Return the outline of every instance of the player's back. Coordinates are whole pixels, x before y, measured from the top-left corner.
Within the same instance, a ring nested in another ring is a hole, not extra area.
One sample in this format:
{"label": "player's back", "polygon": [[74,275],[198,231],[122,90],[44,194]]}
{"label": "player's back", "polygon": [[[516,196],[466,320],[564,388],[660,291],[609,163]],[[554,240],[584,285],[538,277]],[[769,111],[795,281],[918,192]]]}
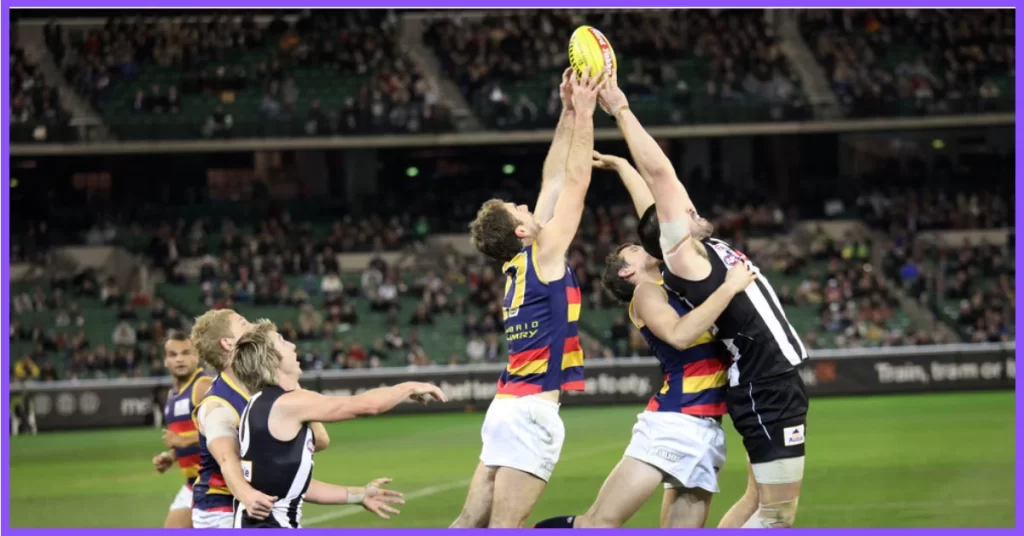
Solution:
{"label": "player's back", "polygon": [[[199,378],[208,377],[208,374],[200,368],[195,372],[178,392],[171,391],[164,409],[165,420],[168,430],[180,436],[192,437],[198,433],[196,425],[192,415],[193,411],[200,401],[195,398],[195,385]],[[199,473],[201,449],[199,443],[183,448],[174,448],[174,454],[179,466],[186,478],[186,485],[191,487]]]}
{"label": "player's back", "polygon": [[[731,356],[725,344],[715,339],[708,331],[687,348],[679,350],[659,338],[645,325],[641,326],[634,313],[634,306],[632,301],[629,306],[629,317],[659,360],[664,377],[664,383],[660,390],[651,397],[646,411],[675,412],[701,417],[720,417],[727,412],[726,398],[727,371],[731,363]],[[666,295],[669,305],[682,317],[693,309],[672,293],[665,291],[663,283],[659,282],[659,286]]]}
{"label": "player's back", "polygon": [[[206,436],[199,432],[200,460],[199,475],[193,487],[194,508],[206,511],[233,511],[232,495],[225,481],[218,463],[209,451]],[[200,407],[206,403],[215,400],[232,409],[239,417],[243,413],[248,402],[248,397],[243,390],[222,374],[214,379],[208,392],[192,414],[194,420]]]}
{"label": "player's back", "polygon": [[502,268],[507,277],[503,307],[504,324],[509,353],[509,364],[500,376],[498,384],[498,398],[521,397],[549,391],[580,391],[584,389],[583,353],[578,334],[578,323],[581,306],[581,296],[579,285],[571,268],[567,266],[563,277],[555,281],[545,281],[539,274],[536,243],[525,248]]}

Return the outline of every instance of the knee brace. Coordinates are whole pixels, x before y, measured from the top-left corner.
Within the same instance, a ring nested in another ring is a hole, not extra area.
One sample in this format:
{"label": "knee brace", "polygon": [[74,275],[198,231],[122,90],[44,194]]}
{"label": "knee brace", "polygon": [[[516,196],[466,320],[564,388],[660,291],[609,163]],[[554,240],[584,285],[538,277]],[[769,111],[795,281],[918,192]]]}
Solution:
{"label": "knee brace", "polygon": [[750,519],[744,524],[743,528],[788,528],[792,527],[795,520],[799,498],[789,501],[768,505],[762,504]]}

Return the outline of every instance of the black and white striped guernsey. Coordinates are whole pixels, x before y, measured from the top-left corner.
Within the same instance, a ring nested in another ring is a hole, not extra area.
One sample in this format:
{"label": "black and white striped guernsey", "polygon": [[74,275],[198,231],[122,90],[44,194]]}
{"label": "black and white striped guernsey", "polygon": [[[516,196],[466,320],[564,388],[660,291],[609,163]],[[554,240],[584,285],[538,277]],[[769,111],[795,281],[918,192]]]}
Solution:
{"label": "black and white striped guernsey", "polygon": [[[733,355],[734,361],[728,373],[730,387],[745,384],[791,371],[807,360],[807,352],[796,331],[789,322],[775,293],[766,277],[751,262],[751,268],[757,275],[756,280],[742,293],[736,296],[715,323],[712,329],[714,335],[725,344]],[[711,274],[702,281],[690,281],[674,275],[664,266],[662,271],[665,286],[692,307],[699,306],[724,283],[728,270],[735,264],[749,261],[745,256],[721,240],[709,238],[701,241],[711,265]]]}
{"label": "black and white striped guernsey", "polygon": [[234,528],[300,528],[303,498],[311,482],[315,444],[313,431],[308,424],[303,426],[293,439],[282,441],[272,436],[269,429],[269,418],[271,409],[279,397],[288,392],[277,386],[270,386],[252,396],[240,419],[239,434],[243,475],[253,488],[267,495],[278,497],[268,518],[260,520],[249,517],[243,505],[236,499],[234,511]]}

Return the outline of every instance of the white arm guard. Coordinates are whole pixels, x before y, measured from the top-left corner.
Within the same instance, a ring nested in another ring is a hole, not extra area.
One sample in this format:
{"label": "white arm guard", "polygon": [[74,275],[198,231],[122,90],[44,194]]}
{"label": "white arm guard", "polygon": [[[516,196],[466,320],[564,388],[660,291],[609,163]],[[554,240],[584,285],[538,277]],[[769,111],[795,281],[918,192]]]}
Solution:
{"label": "white arm guard", "polygon": [[210,404],[208,403],[201,406],[197,414],[197,419],[199,427],[209,442],[224,437],[237,437],[238,421],[234,412],[220,404]]}
{"label": "white arm guard", "polygon": [[679,245],[690,236],[690,232],[688,224],[685,220],[677,220],[670,222],[659,222],[660,238],[660,242],[663,258],[670,256]]}

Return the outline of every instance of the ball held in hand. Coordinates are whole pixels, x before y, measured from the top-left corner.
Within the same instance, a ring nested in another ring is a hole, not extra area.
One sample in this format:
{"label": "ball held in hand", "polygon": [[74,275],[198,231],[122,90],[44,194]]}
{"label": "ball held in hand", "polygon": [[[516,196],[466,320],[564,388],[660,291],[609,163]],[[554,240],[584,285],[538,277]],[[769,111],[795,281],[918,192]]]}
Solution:
{"label": "ball held in hand", "polygon": [[617,60],[613,49],[610,43],[603,33],[593,27],[584,25],[576,29],[571,36],[569,44],[569,59],[571,67],[580,75],[589,70],[591,77],[598,77],[598,81],[604,78],[604,74],[614,72],[617,68]]}

